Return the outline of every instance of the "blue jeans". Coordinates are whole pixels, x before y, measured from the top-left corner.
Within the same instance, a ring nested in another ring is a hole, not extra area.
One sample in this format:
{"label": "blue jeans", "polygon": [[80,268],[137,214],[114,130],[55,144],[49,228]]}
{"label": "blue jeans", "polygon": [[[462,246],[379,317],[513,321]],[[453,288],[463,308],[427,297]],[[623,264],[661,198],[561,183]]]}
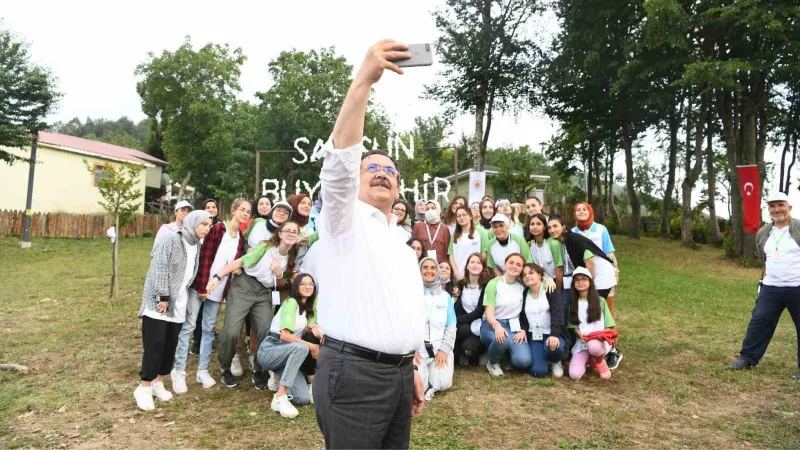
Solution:
{"label": "blue jeans", "polygon": [[257,360],[263,370],[269,370],[281,373],[280,385],[288,387],[288,395],[293,396],[292,403],[299,406],[310,404],[310,397],[305,375],[299,370],[309,353],[308,346],[302,342],[284,342],[270,335],[263,340],[257,352]]}
{"label": "blue jeans", "polygon": [[175,370],[181,371],[185,371],[189,348],[189,344],[193,334],[196,325],[197,317],[202,301],[196,291],[187,287],[187,303],[186,316],[179,335],[177,348],[175,355]]}
{"label": "blue jeans", "polygon": [[518,369],[527,369],[532,363],[530,349],[527,343],[517,343],[513,342],[514,333],[510,332],[509,320],[497,320],[507,332],[507,336],[504,342],[500,343],[496,341],[494,331],[487,321],[484,321],[481,326],[481,340],[484,346],[488,347],[489,364],[498,364],[501,358],[506,352],[510,352],[510,361],[511,365]]}
{"label": "blue jeans", "polygon": [[198,368],[197,370],[207,370],[209,366],[213,344],[215,336],[216,323],[221,306],[221,302],[207,300],[203,302],[203,312],[201,326],[202,330]]}
{"label": "blue jeans", "polygon": [[553,351],[545,344],[550,335],[544,333],[543,340],[532,341],[529,334],[529,345],[532,361],[529,371],[530,374],[536,377],[545,377],[548,373],[548,363],[560,362],[566,349],[566,340],[562,337],[558,337],[559,341],[559,346]]}

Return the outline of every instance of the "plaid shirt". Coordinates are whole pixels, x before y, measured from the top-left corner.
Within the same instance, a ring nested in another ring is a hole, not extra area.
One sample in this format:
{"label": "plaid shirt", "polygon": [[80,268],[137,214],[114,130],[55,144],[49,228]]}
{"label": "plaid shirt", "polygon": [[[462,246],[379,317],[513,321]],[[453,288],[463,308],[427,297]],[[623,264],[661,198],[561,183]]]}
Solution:
{"label": "plaid shirt", "polygon": [[[204,240],[199,252],[199,263],[197,273],[193,283],[189,286],[198,293],[202,295],[206,294],[206,286],[211,275],[210,271],[223,237],[227,230],[225,222],[219,222],[210,229],[209,233]],[[243,255],[245,240],[242,233],[240,231],[238,247],[235,259],[239,259]],[[226,298],[231,282],[232,275],[230,275],[223,294],[223,298]]]}

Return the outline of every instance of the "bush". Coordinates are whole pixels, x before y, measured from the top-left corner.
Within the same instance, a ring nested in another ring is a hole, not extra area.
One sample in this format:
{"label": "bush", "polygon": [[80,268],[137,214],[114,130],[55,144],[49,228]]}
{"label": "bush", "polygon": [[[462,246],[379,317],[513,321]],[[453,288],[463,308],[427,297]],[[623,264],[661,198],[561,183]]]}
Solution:
{"label": "bush", "polygon": [[737,258],[736,252],[735,250],[733,236],[732,231],[729,229],[722,234],[723,243],[723,247],[726,257],[731,258]]}
{"label": "bush", "polygon": [[142,237],[146,238],[150,238],[154,237],[154,234],[152,230],[146,230],[142,232]]}

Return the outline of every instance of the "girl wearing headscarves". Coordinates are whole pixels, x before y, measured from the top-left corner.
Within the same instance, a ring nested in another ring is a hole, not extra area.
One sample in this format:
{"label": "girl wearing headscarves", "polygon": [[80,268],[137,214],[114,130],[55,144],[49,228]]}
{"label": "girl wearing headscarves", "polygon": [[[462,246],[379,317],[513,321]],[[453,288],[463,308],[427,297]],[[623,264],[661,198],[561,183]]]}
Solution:
{"label": "girl wearing headscarves", "polygon": [[245,234],[249,248],[253,248],[263,241],[269,241],[281,225],[290,219],[293,212],[292,206],[287,201],[279,201],[274,206],[266,217],[262,219],[255,219],[248,230]]}
{"label": "girl wearing headscarves", "polygon": [[[596,222],[593,207],[587,202],[578,202],[574,208],[574,215],[577,225],[572,228],[572,232],[578,233],[588,238],[604,252],[608,260],[597,258],[594,265],[593,282],[600,296],[604,298],[612,315],[614,314],[614,288],[618,281],[619,271],[615,253],[615,248],[611,240],[609,232],[605,226]],[[617,368],[622,355],[613,347],[608,357],[608,365],[612,370]]]}
{"label": "girl wearing headscarves", "polygon": [[219,209],[219,205],[217,201],[213,199],[208,199],[204,201],[202,209],[206,211],[211,215],[212,221],[212,226],[220,222],[220,220],[218,217]]}
{"label": "girl wearing headscarves", "polygon": [[415,204],[413,225],[419,222],[424,222],[425,218],[425,214],[427,201],[424,199],[420,199]]}
{"label": "girl wearing headscarves", "polygon": [[425,341],[419,351],[422,360],[419,366],[419,370],[425,392],[425,401],[431,401],[435,393],[445,391],[452,386],[454,363],[453,351],[456,334],[456,318],[452,297],[442,289],[442,283],[436,260],[425,256],[420,263],[420,270],[424,286],[424,301],[426,325],[425,332]]}
{"label": "girl wearing headscarves", "polygon": [[425,255],[433,258],[440,262],[447,260],[447,251],[450,239],[450,233],[448,228],[441,223],[441,212],[438,202],[431,200],[426,203],[425,221],[416,223],[413,228],[412,232],[412,236],[422,241],[426,252]]}
{"label": "girl wearing headscarves", "polygon": [[253,210],[250,219],[241,225],[240,231],[246,238],[249,234],[250,227],[256,219],[266,219],[272,208],[272,202],[270,198],[265,196],[256,199],[253,205]]}
{"label": "girl wearing headscarves", "polygon": [[493,237],[492,230],[491,219],[495,216],[495,209],[494,202],[489,198],[484,198],[480,203],[480,217],[479,224],[483,229],[487,231],[487,237]]}
{"label": "girl wearing headscarves", "polygon": [[211,218],[209,213],[203,210],[190,212],[183,221],[181,229],[167,235],[157,244],[152,254],[150,267],[145,280],[141,305],[138,315],[142,320],[142,338],[144,350],[140,375],[141,383],[134,392],[134,397],[139,408],[146,411],[155,409],[153,397],[163,402],[170,402],[174,396],[164,387],[164,376],[168,375],[172,369],[179,333],[185,320],[188,297],[187,288],[194,278],[198,268],[199,258],[198,244],[208,233],[211,226]]}
{"label": "girl wearing headscarves", "polygon": [[[258,334],[256,345],[258,347],[267,335],[273,318],[273,305],[280,305],[280,297],[277,290],[294,271],[296,254],[295,244],[299,233],[299,226],[290,220],[281,225],[269,241],[263,241],[242,257],[230,263],[211,277],[205,290],[213,292],[223,277],[241,268],[245,274],[234,277],[228,296],[223,330],[219,346],[219,360],[222,371],[221,380],[227,387],[236,387],[240,380],[230,371],[236,344],[245,317],[249,315],[254,319],[253,325]],[[256,359],[253,369],[253,385],[260,390],[268,388],[267,379]]]}

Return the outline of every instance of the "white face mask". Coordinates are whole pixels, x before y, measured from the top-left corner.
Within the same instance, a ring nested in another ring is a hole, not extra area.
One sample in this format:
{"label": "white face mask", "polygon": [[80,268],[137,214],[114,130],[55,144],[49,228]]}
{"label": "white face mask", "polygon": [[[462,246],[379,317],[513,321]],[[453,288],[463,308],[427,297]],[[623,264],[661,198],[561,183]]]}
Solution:
{"label": "white face mask", "polygon": [[425,221],[428,222],[432,223],[436,223],[440,220],[440,216],[438,211],[434,209],[425,212]]}

